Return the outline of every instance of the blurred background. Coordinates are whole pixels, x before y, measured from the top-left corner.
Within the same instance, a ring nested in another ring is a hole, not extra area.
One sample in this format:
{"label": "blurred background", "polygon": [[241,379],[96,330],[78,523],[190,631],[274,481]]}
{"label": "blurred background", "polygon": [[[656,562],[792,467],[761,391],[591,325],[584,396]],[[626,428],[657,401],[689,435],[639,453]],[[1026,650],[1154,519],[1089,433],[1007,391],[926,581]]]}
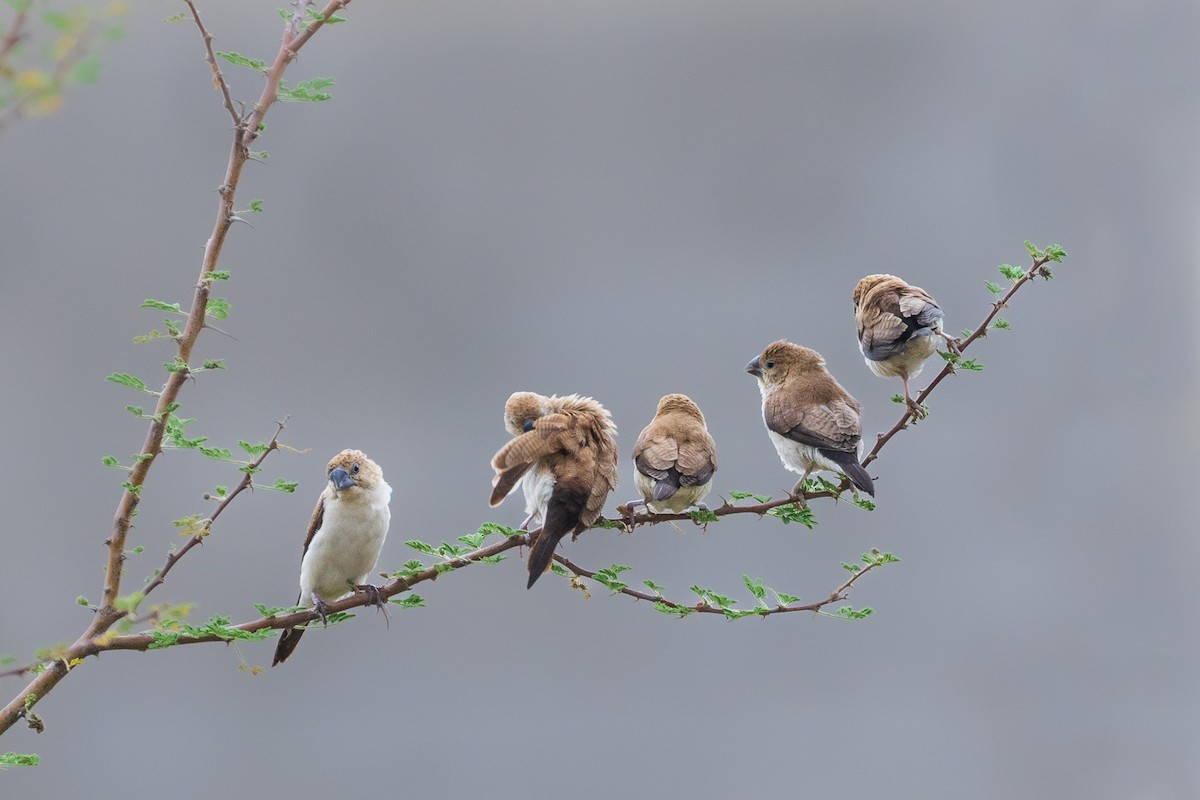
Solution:
{"label": "blurred background", "polygon": [[[287,81],[335,75],[331,102],[274,106],[259,144],[271,157],[245,168],[237,208],[261,197],[265,212],[234,228],[224,254],[232,339],[206,332],[195,355],[228,364],[186,386],[181,413],[215,446],[267,439],[286,414],[288,451],[269,458],[263,476],[300,480],[298,493],[240,497],[152,599],[197,603],[191,620],[255,618],[253,604],[286,605],[295,598],[303,534],[329,458],[346,446],[367,450],[395,489],[381,571],[414,557],[404,540],[451,541],[487,520],[519,525],[520,498],[489,510],[490,456],[506,441],[501,407],[512,390],[595,395],[620,426],[621,484],[606,510],[635,496],[629,450],[662,393],[685,391],[704,409],[721,456],[712,501],[734,489],[779,495],[792,485],[762,427],[757,386],[742,368],[767,342],[785,337],[820,350],[836,378],[863,403],[866,439],[897,421],[899,382],[873,377],[858,354],[849,293],[862,274],[893,271],[935,295],[954,333],[983,319],[999,263],[1028,264],[1023,240],[1068,249],[1054,281],[1025,288],[1005,315],[1013,324],[970,350],[987,369],[953,376],[932,396],[930,419],[893,440],[876,464],[878,511],[820,502],[816,530],[739,516],[716,525],[591,532],[564,547],[571,560],[593,569],[621,562],[684,602],[695,582],[752,604],[742,574],[810,601],[826,596],[868,547],[894,551],[903,561],[863,578],[847,603],[876,609],[863,623],[810,615],[676,620],[597,587],[589,598],[552,575],[527,592],[520,558],[471,568],[419,587],[429,607],[359,618],[309,635],[288,664],[254,676],[242,666],[269,664],[274,642],[109,654],[87,663],[38,707],[48,732],[12,728],[0,750],[41,754],[42,766],[0,774],[5,797],[114,797],[151,780],[178,798],[394,793],[428,797],[740,797],[755,793],[902,798],[1187,798],[1200,796],[1195,567],[1200,547],[1182,496],[1196,478],[1198,379],[1198,8],[1193,2],[836,2],[361,0],[304,50]],[[162,24],[181,3],[135,2],[122,41],[105,49],[100,83],[72,91],[60,113],[8,127],[0,141],[0,442],[0,499],[7,511],[0,547],[0,654],[27,660],[36,647],[74,640],[89,619],[76,596],[97,600],[121,474],[99,463],[108,453],[128,462],[146,427],[122,409],[151,399],[103,380],[112,371],[162,381],[167,343],[133,344],[164,315],[137,307],[147,297],[188,304],[228,155],[230,130],[191,23]],[[135,588],[181,540],[169,521],[207,509],[202,493],[239,475],[194,453],[168,452],[153,469],[133,537],[126,587]],[[217,48],[271,60],[280,40],[274,2],[200,2]],[[225,66],[235,97],[252,103],[263,83],[254,71]],[[5,702],[25,683],[0,679]]]}

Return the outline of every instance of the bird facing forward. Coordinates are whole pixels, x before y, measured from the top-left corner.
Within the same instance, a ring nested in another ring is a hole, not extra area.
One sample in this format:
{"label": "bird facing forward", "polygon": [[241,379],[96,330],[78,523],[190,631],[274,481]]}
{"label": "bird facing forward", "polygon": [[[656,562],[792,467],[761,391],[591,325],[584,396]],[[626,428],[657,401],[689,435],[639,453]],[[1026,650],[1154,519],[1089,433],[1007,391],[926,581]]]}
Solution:
{"label": "bird facing forward", "polygon": [[631,515],[634,504],[646,505],[653,513],[680,512],[701,502],[711,489],[713,475],[717,467],[714,441],[707,430],[704,415],[694,401],[684,394],[667,394],[659,400],[654,418],[640,433],[632,453],[636,468],[635,483],[644,500],[628,504]]}
{"label": "bird facing forward", "polygon": [[804,482],[812,471],[827,470],[844,473],[857,489],[874,496],[873,481],[860,464],[861,438],[860,405],[829,373],[820,354],[808,348],[781,340],[768,345],[762,353],[747,365],[746,370],[757,378],[762,396],[762,414],[769,436],[786,468],[802,475],[791,494],[803,503]]}
{"label": "bird facing forward", "polygon": [[[567,533],[577,534],[589,528],[599,516],[606,497],[617,486],[617,451],[614,436],[616,429],[607,410],[592,398],[575,395],[546,397],[526,392],[513,394],[506,405],[505,424],[515,437],[497,452],[491,463],[495,471],[490,506],[498,506],[521,481],[525,489],[529,517],[543,520],[541,529],[533,534],[528,561],[528,589],[548,569],[557,545]],[[540,414],[532,417],[535,406]],[[535,476],[526,483],[525,475]]]}
{"label": "bird facing forward", "polygon": [[867,366],[879,377],[900,377],[903,383],[905,403],[916,417],[924,417],[924,412],[912,397],[908,382],[919,374],[926,359],[937,350],[938,337],[946,340],[948,347],[957,352],[957,341],[943,332],[943,312],[934,299],[924,290],[890,274],[875,274],[861,278],[852,293],[859,346]]}
{"label": "bird facing forward", "polygon": [[[310,521],[304,545],[300,576],[300,595],[296,603],[310,604],[324,620],[328,612],[327,603],[355,591],[363,591],[373,595],[374,602],[380,609],[384,608],[378,587],[366,584],[366,579],[375,566],[389,528],[391,487],[384,481],[380,467],[359,450],[347,449],[335,456],[327,466],[328,481],[319,497]],[[281,663],[289,657],[304,632],[304,628],[292,628],[282,631],[271,666]]]}

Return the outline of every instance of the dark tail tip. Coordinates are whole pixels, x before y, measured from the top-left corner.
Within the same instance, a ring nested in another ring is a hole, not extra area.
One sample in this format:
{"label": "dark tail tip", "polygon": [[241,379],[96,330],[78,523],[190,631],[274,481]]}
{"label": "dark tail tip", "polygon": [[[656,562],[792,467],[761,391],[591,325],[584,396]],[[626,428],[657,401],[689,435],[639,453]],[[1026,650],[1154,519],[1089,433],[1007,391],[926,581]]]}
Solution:
{"label": "dark tail tip", "polygon": [[557,544],[561,537],[549,536],[544,529],[537,537],[535,542],[531,545],[527,562],[529,574],[527,585],[527,590],[549,569]]}
{"label": "dark tail tip", "polygon": [[286,660],[295,649],[304,631],[304,628],[290,628],[283,631],[279,638],[273,659],[272,666],[278,665]]}
{"label": "dark tail tip", "polygon": [[874,496],[874,487],[872,479],[863,467],[856,462],[845,464],[845,470],[853,485],[873,498]]}

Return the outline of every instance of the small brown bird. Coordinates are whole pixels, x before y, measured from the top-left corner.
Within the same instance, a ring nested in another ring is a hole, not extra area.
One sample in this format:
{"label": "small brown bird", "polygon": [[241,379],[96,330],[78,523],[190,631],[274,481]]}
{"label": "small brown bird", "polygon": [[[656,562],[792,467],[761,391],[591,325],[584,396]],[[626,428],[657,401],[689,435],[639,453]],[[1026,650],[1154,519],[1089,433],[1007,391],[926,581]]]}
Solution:
{"label": "small brown bird", "polygon": [[946,340],[948,347],[957,352],[957,341],[943,332],[943,312],[933,298],[924,290],[890,274],[874,274],[862,278],[853,289],[853,298],[859,346],[868,367],[877,375],[883,377],[900,377],[903,382],[905,402],[916,417],[923,417],[924,413],[910,394],[909,381],[920,373],[925,360],[937,350],[937,336]]}
{"label": "small brown bird", "polygon": [[[510,432],[521,432],[497,452],[491,461],[495,471],[490,506],[498,506],[521,480],[525,488],[528,514],[543,521],[540,532],[535,531],[528,559],[528,589],[548,569],[557,545],[567,533],[577,534],[589,528],[599,516],[607,496],[617,485],[617,448],[613,437],[616,431],[608,411],[594,399],[575,395],[546,397],[523,392],[512,395],[506,405],[505,423]],[[524,478],[528,473],[535,476],[527,482]],[[532,416],[535,407],[542,413]]]}
{"label": "small brown bird", "polygon": [[653,513],[680,512],[701,502],[711,489],[712,477],[716,469],[715,443],[707,430],[704,416],[698,406],[684,394],[667,394],[659,400],[654,419],[640,433],[632,453],[636,468],[635,483],[644,500],[628,503],[630,510],[636,505],[646,505]]}
{"label": "small brown bird", "polygon": [[826,371],[824,359],[814,350],[781,340],[773,343],[747,365],[746,370],[757,378],[762,396],[763,419],[771,439],[785,467],[802,475],[791,494],[802,499],[806,477],[815,470],[843,472],[858,489],[874,497],[873,481],[858,461],[861,448],[860,404]]}
{"label": "small brown bird", "polygon": [[[355,591],[372,593],[377,607],[385,608],[378,588],[365,583],[379,556],[389,527],[391,487],[385,482],[380,467],[359,450],[346,449],[336,456],[327,465],[328,481],[318,500],[310,520],[304,545],[300,578],[300,596],[296,603],[310,603],[324,621],[328,611],[327,603]],[[272,666],[283,662],[294,651],[305,628],[292,628],[283,630],[277,645]]]}

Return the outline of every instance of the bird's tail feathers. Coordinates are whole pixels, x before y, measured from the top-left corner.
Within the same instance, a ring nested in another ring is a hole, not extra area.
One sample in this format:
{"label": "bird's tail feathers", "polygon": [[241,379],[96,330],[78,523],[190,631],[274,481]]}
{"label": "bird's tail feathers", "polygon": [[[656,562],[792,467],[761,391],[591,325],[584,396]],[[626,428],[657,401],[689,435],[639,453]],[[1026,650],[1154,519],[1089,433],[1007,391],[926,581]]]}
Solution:
{"label": "bird's tail feathers", "polygon": [[859,462],[855,454],[831,449],[819,448],[819,453],[837,464],[850,480],[854,487],[874,498],[874,489],[873,480]]}
{"label": "bird's tail feathers", "polygon": [[280,635],[274,655],[272,666],[278,665],[287,659],[295,649],[300,639],[304,632],[304,628],[291,628],[283,630]]}
{"label": "bird's tail feathers", "polygon": [[588,498],[588,491],[558,485],[555,489],[548,503],[543,528],[531,545],[528,560],[529,579],[526,588],[531,587],[550,566],[556,547],[565,535],[577,527]]}

